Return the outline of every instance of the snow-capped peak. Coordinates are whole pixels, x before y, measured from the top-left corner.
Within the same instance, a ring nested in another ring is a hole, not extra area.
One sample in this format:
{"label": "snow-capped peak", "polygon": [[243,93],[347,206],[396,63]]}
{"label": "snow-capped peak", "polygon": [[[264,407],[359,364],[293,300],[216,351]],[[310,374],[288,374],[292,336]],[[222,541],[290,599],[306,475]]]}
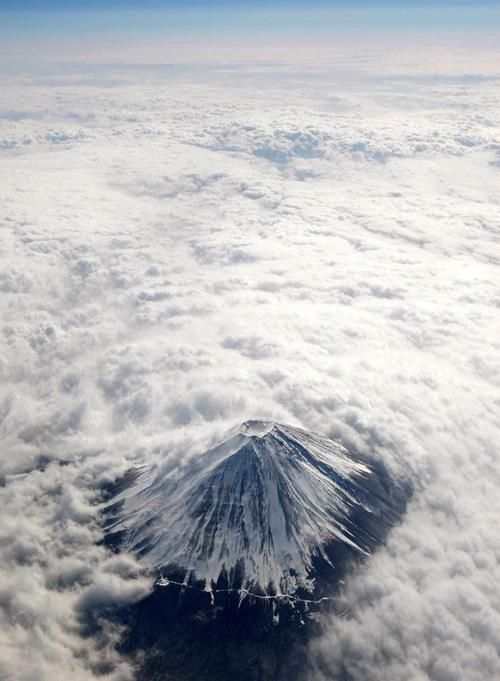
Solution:
{"label": "snow-capped peak", "polygon": [[133,484],[117,498],[118,515],[108,529],[121,534],[123,547],[143,554],[157,568],[180,567],[209,586],[224,570],[229,574],[237,567],[244,573],[243,583],[290,592],[307,584],[311,577],[315,558],[332,561],[328,547],[336,543],[347,545],[354,551],[367,552],[370,543],[359,519],[376,513],[379,496],[371,491],[370,479],[375,475],[369,466],[353,459],[345,448],[328,439],[291,426],[256,420],[245,422],[219,445],[207,451],[175,474],[163,475],[153,468],[140,473]]}

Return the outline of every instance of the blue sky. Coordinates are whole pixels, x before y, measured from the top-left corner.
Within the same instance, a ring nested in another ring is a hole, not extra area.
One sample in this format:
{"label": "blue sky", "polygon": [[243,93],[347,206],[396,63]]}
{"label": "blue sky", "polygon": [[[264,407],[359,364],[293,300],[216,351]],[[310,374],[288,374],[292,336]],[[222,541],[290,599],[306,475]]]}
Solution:
{"label": "blue sky", "polygon": [[126,8],[143,9],[148,7],[157,8],[216,7],[243,7],[247,8],[258,7],[291,7],[308,8],[312,6],[325,8],[342,7],[397,7],[402,8],[406,7],[425,6],[431,7],[446,6],[462,7],[499,6],[500,0],[316,0],[312,2],[304,2],[304,0],[0,0],[0,9],[16,11],[23,11],[29,9],[47,10],[102,9],[110,9],[121,10]]}
{"label": "blue sky", "polygon": [[62,36],[66,38],[102,35],[129,35],[138,37],[165,35],[198,35],[236,37],[243,34],[247,37],[266,34],[275,36],[297,34],[310,36],[319,33],[362,31],[390,32],[415,31],[496,31],[500,26],[500,0],[314,0],[308,3],[302,0],[151,0],[0,0],[0,41],[12,43],[21,39],[41,39]]}

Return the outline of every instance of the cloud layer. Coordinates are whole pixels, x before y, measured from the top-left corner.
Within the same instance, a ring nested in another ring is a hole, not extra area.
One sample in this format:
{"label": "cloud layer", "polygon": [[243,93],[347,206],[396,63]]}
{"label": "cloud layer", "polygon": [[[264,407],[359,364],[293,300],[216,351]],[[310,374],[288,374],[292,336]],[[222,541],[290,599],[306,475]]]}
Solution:
{"label": "cloud layer", "polygon": [[[500,374],[498,366],[498,78],[455,74],[378,76],[372,62],[367,75],[267,67],[187,71],[116,69],[69,74],[4,76],[0,126],[1,320],[0,393],[1,475],[0,674],[12,681],[73,678],[86,681],[103,672],[114,680],[131,678],[132,672],[112,648],[117,635],[99,617],[112,605],[139,599],[151,586],[133,557],[112,557],[99,544],[98,508],[108,484],[132,465],[155,461],[168,468],[203,449],[236,423],[259,416],[302,425],[379,456],[394,473],[411,478],[417,490],[405,522],[395,531],[386,547],[346,583],[344,616],[325,623],[325,635],[311,646],[312,679],[419,681],[494,680],[500,673],[500,573],[498,412]],[[86,635],[100,623],[100,635]]]}

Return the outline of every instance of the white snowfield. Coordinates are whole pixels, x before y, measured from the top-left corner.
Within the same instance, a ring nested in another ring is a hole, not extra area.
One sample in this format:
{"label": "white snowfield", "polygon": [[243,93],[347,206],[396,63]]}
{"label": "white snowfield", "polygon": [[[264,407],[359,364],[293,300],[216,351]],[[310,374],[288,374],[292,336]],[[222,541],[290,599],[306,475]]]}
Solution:
{"label": "white snowfield", "polygon": [[368,496],[363,493],[363,480],[370,475],[370,467],[350,458],[346,449],[332,441],[297,428],[270,422],[248,421],[231,433],[223,443],[202,455],[186,468],[163,475],[155,468],[143,471],[130,489],[124,490],[116,500],[122,502],[118,520],[108,530],[125,532],[124,547],[133,551],[141,551],[157,569],[174,564],[186,569],[198,579],[205,580],[207,586],[216,581],[224,569],[228,572],[244,561],[244,586],[255,584],[291,593],[299,586],[307,586],[315,554],[325,556],[324,545],[336,539],[361,551],[365,550],[352,531],[351,517],[354,510],[362,504],[367,511]]}

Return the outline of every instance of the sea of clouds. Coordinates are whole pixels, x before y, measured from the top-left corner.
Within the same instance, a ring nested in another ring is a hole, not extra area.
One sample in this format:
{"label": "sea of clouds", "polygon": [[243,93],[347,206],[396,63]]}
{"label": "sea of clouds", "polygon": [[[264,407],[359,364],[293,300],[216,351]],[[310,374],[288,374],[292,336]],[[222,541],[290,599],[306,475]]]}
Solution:
{"label": "sea of clouds", "polygon": [[114,556],[100,544],[99,508],[109,484],[131,467],[154,461],[171,467],[219,440],[234,424],[252,418],[275,419],[308,428],[381,458],[395,475],[410,479],[416,491],[405,518],[384,547],[345,583],[343,616],[326,621],[324,636],[311,643],[310,678],[314,681],[494,681],[500,677],[500,374],[498,347],[500,76],[473,68],[419,69],[418,59],[399,70],[390,54],[379,73],[375,61],[355,55],[351,64],[230,66],[82,67],[1,74],[0,115],[0,678],[5,681],[132,680],[134,672],[113,648],[119,633],[101,618],[110,606],[138,601],[152,588],[144,567],[131,556]]}

